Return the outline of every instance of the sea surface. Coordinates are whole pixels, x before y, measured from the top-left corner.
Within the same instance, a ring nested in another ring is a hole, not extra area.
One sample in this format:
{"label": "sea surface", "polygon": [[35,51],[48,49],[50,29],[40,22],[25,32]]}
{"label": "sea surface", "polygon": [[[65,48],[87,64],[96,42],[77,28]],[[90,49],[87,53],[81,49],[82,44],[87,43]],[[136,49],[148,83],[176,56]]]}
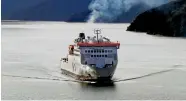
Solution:
{"label": "sea surface", "polygon": [[[2,47],[1,67],[2,83],[2,89],[1,96],[3,100],[80,100],[186,100],[186,39],[182,38],[176,38],[157,36],[153,36],[142,33],[127,32],[125,31],[129,24],[102,24],[80,23],[50,22],[4,22],[2,25],[2,39],[1,43]],[[79,33],[83,32],[87,35],[94,35],[94,29],[102,29],[102,35],[107,37],[114,41],[118,41],[122,44],[118,51],[119,61],[113,80],[115,80],[114,85],[98,85],[76,82],[73,79],[61,74],[60,65],[60,59],[66,56],[68,51],[68,45],[72,44],[75,38],[77,38]]]}

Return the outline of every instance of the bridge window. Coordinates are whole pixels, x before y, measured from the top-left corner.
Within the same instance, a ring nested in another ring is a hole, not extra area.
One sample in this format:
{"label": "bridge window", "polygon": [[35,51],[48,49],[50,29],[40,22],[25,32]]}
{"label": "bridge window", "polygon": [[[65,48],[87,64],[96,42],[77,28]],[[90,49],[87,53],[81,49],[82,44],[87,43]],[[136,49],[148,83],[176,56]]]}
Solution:
{"label": "bridge window", "polygon": [[90,53],[90,50],[88,50],[88,53]]}
{"label": "bridge window", "polygon": [[107,53],[107,50],[105,50],[105,53]]}
{"label": "bridge window", "polygon": [[102,50],[102,53],[104,53],[104,50]]}
{"label": "bridge window", "polygon": [[91,50],[91,53],[93,53],[93,50]]}
{"label": "bridge window", "polygon": [[96,53],[96,50],[94,50],[94,53]]}
{"label": "bridge window", "polygon": [[85,50],[85,53],[87,53],[87,50]]}
{"label": "bridge window", "polygon": [[113,52],[111,51],[113,50],[108,50],[109,53]]}
{"label": "bridge window", "polygon": [[90,56],[93,57],[93,55]]}
{"label": "bridge window", "polygon": [[101,56],[104,57],[104,55]]}
{"label": "bridge window", "polygon": [[107,57],[107,55],[104,56]]}
{"label": "bridge window", "polygon": [[96,55],[93,56],[96,57]]}

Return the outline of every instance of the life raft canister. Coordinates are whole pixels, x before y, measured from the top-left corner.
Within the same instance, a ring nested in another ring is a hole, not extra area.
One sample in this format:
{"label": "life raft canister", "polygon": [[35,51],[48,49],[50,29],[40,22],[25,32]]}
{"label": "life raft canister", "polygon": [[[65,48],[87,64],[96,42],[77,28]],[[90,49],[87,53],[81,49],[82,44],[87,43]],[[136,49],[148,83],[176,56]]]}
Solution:
{"label": "life raft canister", "polygon": [[69,45],[69,54],[74,54],[74,45]]}

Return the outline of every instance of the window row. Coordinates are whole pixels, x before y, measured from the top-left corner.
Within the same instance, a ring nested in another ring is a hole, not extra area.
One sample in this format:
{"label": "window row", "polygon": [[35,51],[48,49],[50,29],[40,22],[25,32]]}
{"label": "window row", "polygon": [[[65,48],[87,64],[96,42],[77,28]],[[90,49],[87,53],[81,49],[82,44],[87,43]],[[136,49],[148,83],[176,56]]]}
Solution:
{"label": "window row", "polygon": [[111,53],[113,51],[111,50],[85,50],[85,53]]}
{"label": "window row", "polygon": [[108,55],[91,55],[91,57],[108,57]]}

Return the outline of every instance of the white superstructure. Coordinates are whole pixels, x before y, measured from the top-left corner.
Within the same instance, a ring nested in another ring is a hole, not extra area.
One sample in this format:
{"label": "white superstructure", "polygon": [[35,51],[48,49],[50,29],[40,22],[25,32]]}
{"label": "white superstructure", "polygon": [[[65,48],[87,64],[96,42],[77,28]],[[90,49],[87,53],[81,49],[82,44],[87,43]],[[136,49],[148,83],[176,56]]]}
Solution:
{"label": "white superstructure", "polygon": [[93,79],[104,78],[108,78],[110,79],[113,75],[117,65],[118,61],[117,49],[119,49],[120,43],[118,42],[111,42],[110,39],[103,37],[98,37],[98,34],[100,34],[100,30],[96,30],[95,33],[96,31],[97,36],[92,37],[88,36],[86,39],[84,33],[80,33],[79,38],[75,39],[74,44],[69,46],[69,53],[67,57],[68,58],[63,58],[64,61],[61,62],[61,69],[64,71],[68,72],[68,74],[70,74],[74,77],[79,78],[83,77],[84,78]]}

